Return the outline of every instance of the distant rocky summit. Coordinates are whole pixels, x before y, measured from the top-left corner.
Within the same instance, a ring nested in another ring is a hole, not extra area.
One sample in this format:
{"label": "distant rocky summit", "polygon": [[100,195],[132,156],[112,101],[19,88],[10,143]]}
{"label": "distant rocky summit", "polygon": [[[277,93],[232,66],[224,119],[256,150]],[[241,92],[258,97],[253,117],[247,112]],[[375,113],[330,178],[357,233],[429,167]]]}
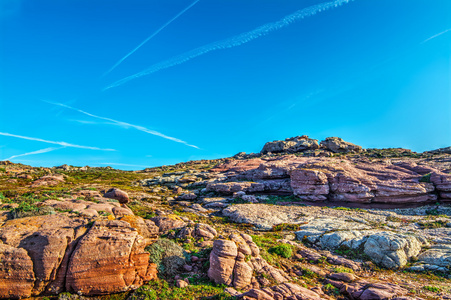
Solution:
{"label": "distant rocky summit", "polygon": [[301,152],[318,150],[319,149],[336,153],[341,153],[358,152],[362,151],[362,147],[345,141],[343,139],[336,137],[329,137],[327,138],[319,144],[317,140],[309,138],[306,134],[302,136],[299,136],[285,139],[284,141],[275,141],[266,143],[261,151],[262,154],[273,153],[296,153]]}

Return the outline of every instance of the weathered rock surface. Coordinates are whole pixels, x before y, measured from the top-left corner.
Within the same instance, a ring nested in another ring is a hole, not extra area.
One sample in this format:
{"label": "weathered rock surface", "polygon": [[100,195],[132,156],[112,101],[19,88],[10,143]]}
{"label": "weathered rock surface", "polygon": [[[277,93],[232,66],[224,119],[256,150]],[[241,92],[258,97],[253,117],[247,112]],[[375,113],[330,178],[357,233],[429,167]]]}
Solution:
{"label": "weathered rock surface", "polygon": [[299,207],[277,206],[270,206],[262,204],[237,204],[227,208],[222,211],[223,215],[228,217],[233,221],[239,223],[246,223],[255,225],[258,228],[267,230],[272,229],[274,225],[285,223],[290,223],[295,224],[304,222],[308,220],[303,209]]}
{"label": "weathered rock surface", "polygon": [[72,292],[81,293],[84,295],[95,295],[121,292],[138,288],[146,281],[156,278],[156,265],[149,263],[149,254],[143,250],[147,245],[142,236],[138,235],[137,230],[131,227],[127,222],[115,220],[113,221],[101,221],[95,222],[93,226],[85,236],[79,241],[69,262],[66,278],[66,290]]}
{"label": "weathered rock surface", "polygon": [[55,214],[15,219],[6,221],[0,228],[0,298],[21,298],[39,295],[43,293],[56,294],[66,290],[87,295],[93,295],[119,292],[137,288],[145,281],[152,279],[156,276],[156,267],[148,262],[149,253],[143,251],[145,247],[156,240],[158,229],[151,221],[132,216],[122,220],[96,221],[91,228],[88,223],[89,219],[77,217],[72,218],[64,214]]}
{"label": "weathered rock surface", "polygon": [[[212,251],[210,255],[210,267],[208,271],[208,275],[210,279],[219,284],[223,284],[240,289],[250,289],[254,273],[258,275],[262,273],[265,277],[270,278],[274,281],[280,283],[290,279],[282,270],[277,269],[270,265],[260,256],[258,248],[249,235],[243,234],[232,234],[229,240],[219,239],[214,241]],[[248,256],[248,261],[244,260]]]}
{"label": "weathered rock surface", "polygon": [[303,151],[308,150],[314,150],[319,148],[318,140],[310,139],[308,136],[304,135],[299,137],[288,138],[283,141],[275,141],[266,143],[261,151],[262,154],[265,154],[269,152],[274,153],[279,153],[283,152],[290,153],[294,153]]}
{"label": "weathered rock surface", "polygon": [[339,160],[334,158],[315,158],[288,156],[281,156],[276,158],[254,159],[246,161],[235,161],[217,166],[213,171],[218,172],[223,172],[229,182],[215,182],[207,185],[207,190],[225,194],[230,194],[241,191],[248,193],[254,193],[293,194],[306,201],[327,201],[339,203],[345,202],[366,203],[374,203],[400,205],[415,203],[425,203],[451,199],[451,175],[442,172],[431,167],[409,163],[388,164],[364,162],[354,162],[343,159]]}

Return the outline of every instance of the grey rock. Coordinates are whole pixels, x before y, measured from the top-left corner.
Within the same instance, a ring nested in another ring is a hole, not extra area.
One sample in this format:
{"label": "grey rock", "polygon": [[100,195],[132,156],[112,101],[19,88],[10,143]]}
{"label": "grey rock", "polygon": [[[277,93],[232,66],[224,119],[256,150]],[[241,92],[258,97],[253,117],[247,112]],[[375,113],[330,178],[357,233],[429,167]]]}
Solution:
{"label": "grey rock", "polygon": [[382,232],[369,236],[364,246],[364,253],[370,257],[375,262],[389,269],[395,269],[404,266],[410,258],[419,255],[421,248],[421,244],[416,237],[388,232]]}

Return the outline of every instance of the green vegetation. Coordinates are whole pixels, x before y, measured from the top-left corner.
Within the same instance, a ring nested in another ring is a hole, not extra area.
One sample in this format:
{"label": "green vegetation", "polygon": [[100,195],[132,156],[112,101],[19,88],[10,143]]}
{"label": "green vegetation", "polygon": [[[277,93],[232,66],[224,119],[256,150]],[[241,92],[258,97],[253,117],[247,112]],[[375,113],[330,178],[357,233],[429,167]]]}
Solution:
{"label": "green vegetation", "polygon": [[128,299],[133,300],[170,300],[193,299],[229,300],[235,299],[228,294],[224,292],[225,286],[223,285],[215,285],[211,283],[207,283],[196,285],[190,285],[184,288],[171,287],[166,281],[160,280],[155,280],[141,287],[132,294]]}
{"label": "green vegetation", "polygon": [[423,289],[433,292],[436,292],[437,293],[441,291],[441,288],[440,287],[432,286],[423,286]]}
{"label": "green vegetation", "polygon": [[295,231],[299,230],[300,226],[299,224],[292,224],[286,223],[282,223],[280,224],[274,225],[272,229],[274,231]]}
{"label": "green vegetation", "polygon": [[173,276],[177,274],[179,269],[185,264],[185,257],[183,249],[177,244],[171,240],[164,238],[160,238],[159,240],[147,248],[146,249],[150,254],[149,260],[157,265],[158,270],[160,275],[164,277],[169,277]]}
{"label": "green vegetation", "polygon": [[429,173],[427,174],[422,176],[419,180],[419,182],[421,182],[430,183],[431,173]]}
{"label": "green vegetation", "polygon": [[437,220],[436,221],[430,222],[418,222],[418,225],[423,229],[427,228],[428,229],[435,228],[439,228],[446,227],[447,223],[447,221]]}
{"label": "green vegetation", "polygon": [[351,269],[346,267],[340,266],[338,267],[336,267],[333,269],[335,273],[353,273],[355,272]]}
{"label": "green vegetation", "polygon": [[293,246],[291,245],[286,244],[282,244],[277,246],[269,248],[268,251],[270,253],[276,254],[285,258],[289,258],[292,257],[293,253]]}
{"label": "green vegetation", "polygon": [[348,211],[352,211],[367,212],[367,210],[359,208],[355,208],[343,207],[332,207],[332,209],[339,210]]}

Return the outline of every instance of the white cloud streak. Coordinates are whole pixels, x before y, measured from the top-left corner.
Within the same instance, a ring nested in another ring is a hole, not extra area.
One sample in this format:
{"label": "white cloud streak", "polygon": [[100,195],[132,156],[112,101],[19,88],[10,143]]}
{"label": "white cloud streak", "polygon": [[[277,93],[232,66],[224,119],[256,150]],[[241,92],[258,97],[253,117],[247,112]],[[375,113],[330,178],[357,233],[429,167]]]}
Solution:
{"label": "white cloud streak", "polygon": [[69,147],[76,148],[93,150],[108,151],[117,151],[113,149],[104,149],[96,147],[78,145],[65,142],[51,141],[38,138],[22,136],[8,133],[0,132],[0,135],[28,140],[42,142],[50,144],[54,144],[59,145],[65,147]]}
{"label": "white cloud streak", "polygon": [[16,158],[19,157],[27,156],[32,155],[40,154],[49,152],[60,149],[64,148],[65,147],[61,147],[59,148],[48,148],[42,149],[35,151],[22,154],[14,155],[8,158],[7,158],[3,160],[11,160]]}
{"label": "white cloud streak", "polygon": [[64,104],[48,101],[44,101],[44,102],[55,105],[70,109],[86,115],[95,118],[108,121],[112,123],[111,125],[119,126],[125,128],[133,128],[140,131],[153,135],[161,137],[165,139],[184,144],[184,145],[198,149],[200,149],[199,147],[190,144],[184,141],[177,138],[168,136],[159,132],[149,129],[145,127],[124,122],[116,120],[109,118],[98,116],[76,108]]}
{"label": "white cloud streak", "polygon": [[112,67],[106,72],[101,76],[105,76],[115,69],[118,66],[126,59],[140,48],[146,43],[160,32],[178,18],[188,10],[200,1],[201,0],[196,0],[184,9],[177,14],[177,15],[172,18],[159,28],[147,38],[131,51],[122,58]]}
{"label": "white cloud streak", "polygon": [[169,59],[153,65],[149,68],[143,71],[117,81],[103,89],[104,91],[111,88],[119,86],[131,80],[147,75],[175,66],[179,65],[197,57],[208,53],[212,51],[226,49],[240,46],[253,40],[267,35],[290,25],[295,22],[314,15],[320,12],[346,4],[355,0],[336,0],[334,1],[328,2],[315,5],[299,10],[275,22],[268,23],[258,27],[253,30],[234,36],[230,38],[205,45]]}
{"label": "white cloud streak", "polygon": [[420,43],[423,44],[442,35],[446,33],[451,31],[451,27],[450,29],[448,29],[432,36],[428,38],[422,42]]}

